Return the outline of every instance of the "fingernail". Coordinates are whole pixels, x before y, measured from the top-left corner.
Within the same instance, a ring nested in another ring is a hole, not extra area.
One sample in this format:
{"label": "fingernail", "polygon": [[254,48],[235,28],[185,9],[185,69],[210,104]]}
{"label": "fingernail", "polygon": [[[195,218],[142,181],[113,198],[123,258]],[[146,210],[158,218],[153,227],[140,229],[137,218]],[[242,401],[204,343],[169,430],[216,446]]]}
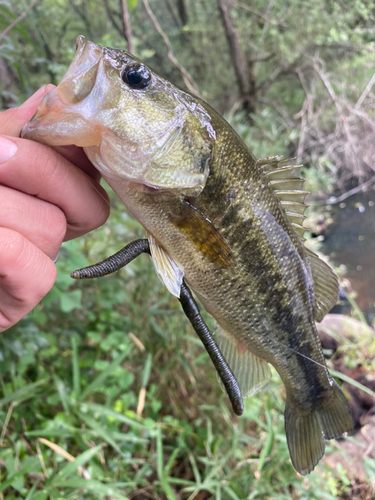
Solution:
{"label": "fingernail", "polygon": [[0,137],[0,164],[7,162],[7,161],[13,157],[17,150],[17,145],[13,141]]}
{"label": "fingernail", "polygon": [[56,263],[60,255],[60,253],[61,249],[60,249],[57,254],[52,260],[55,264]]}

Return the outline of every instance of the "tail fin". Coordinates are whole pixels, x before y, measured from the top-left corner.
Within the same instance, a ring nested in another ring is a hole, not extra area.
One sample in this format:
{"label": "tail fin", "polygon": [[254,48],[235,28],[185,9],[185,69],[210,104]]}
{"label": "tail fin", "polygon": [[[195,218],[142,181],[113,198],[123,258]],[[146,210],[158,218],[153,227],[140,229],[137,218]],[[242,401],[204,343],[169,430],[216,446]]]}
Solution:
{"label": "tail fin", "polygon": [[345,433],[351,434],[353,427],[353,423],[350,406],[338,384],[331,378],[332,389],[334,394],[328,405],[324,406],[319,412],[319,418],[325,438],[326,439],[333,439],[338,438]]}
{"label": "tail fin", "polygon": [[305,475],[311,472],[322,457],[325,450],[325,439],[330,439],[337,438],[352,431],[353,426],[350,408],[339,386],[332,379],[333,396],[324,407],[307,414],[301,414],[287,396],[285,412],[285,428],[288,446],[291,459],[293,466],[301,475]]}

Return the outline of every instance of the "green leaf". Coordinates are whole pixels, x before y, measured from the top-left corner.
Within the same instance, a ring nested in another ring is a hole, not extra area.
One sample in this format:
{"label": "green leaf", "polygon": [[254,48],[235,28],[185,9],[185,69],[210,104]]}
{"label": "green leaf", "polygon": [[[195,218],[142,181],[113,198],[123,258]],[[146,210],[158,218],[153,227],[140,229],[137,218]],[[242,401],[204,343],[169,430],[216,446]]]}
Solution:
{"label": "green leaf", "polygon": [[20,470],[14,473],[5,481],[1,484],[0,485],[0,492],[4,491],[6,489],[10,486],[12,485],[13,481],[20,477],[24,476],[26,473],[34,469],[36,470],[40,467],[39,461],[40,460],[36,459],[29,462],[27,466],[24,467]]}
{"label": "green leaf", "polygon": [[[69,479],[62,481],[56,481],[55,486],[62,488],[73,488],[86,489],[100,494],[105,495],[110,498],[114,498],[120,500],[130,500],[129,498],[123,495],[117,491],[109,484],[104,484],[98,481],[90,479]],[[135,488],[135,482],[129,482],[127,486]]]}
{"label": "green leaf", "polygon": [[362,384],[358,382],[346,375],[342,373],[332,369],[329,369],[329,371],[333,376],[338,378],[351,385],[374,397],[375,396],[375,392],[370,389]]}
{"label": "green leaf", "polygon": [[33,495],[39,483],[40,482],[36,481],[31,488],[28,493],[26,497],[25,496],[25,500],[31,500],[33,499]]}
{"label": "green leaf", "polygon": [[160,482],[162,488],[168,500],[177,500],[177,498],[174,493],[166,477],[163,477],[161,481]]}
{"label": "green leaf", "polygon": [[131,12],[136,8],[137,4],[137,0],[127,0],[127,5],[130,12]]}
{"label": "green leaf", "polygon": [[128,354],[129,353],[125,352],[117,356],[108,367],[99,374],[93,381],[82,393],[80,397],[81,401],[85,399],[88,395],[97,390],[102,385],[104,381],[121,363],[125,359]]}
{"label": "green leaf", "polygon": [[39,388],[47,383],[49,379],[43,379],[31,384],[29,384],[22,388],[12,393],[0,400],[0,407],[11,402],[18,404],[31,398],[35,396]]}
{"label": "green leaf", "polygon": [[70,292],[66,292],[61,294],[60,297],[60,303],[61,311],[65,313],[69,313],[75,309],[79,309],[83,306],[81,305],[82,295],[82,291],[81,289],[77,289]]}
{"label": "green leaf", "polygon": [[134,420],[127,416],[101,405],[94,403],[84,403],[81,408],[87,408],[93,412],[103,416],[110,417],[118,421],[125,423],[131,427],[141,429],[145,429],[146,427],[144,424],[136,420]]}
{"label": "green leaf", "polygon": [[51,481],[48,482],[49,485],[57,487],[55,483],[55,478],[58,478],[59,481],[77,472],[78,467],[80,467],[84,465],[94,457],[102,447],[102,445],[98,445],[85,451],[81,454],[75,458],[74,462],[70,462],[51,478]]}
{"label": "green leaf", "polygon": [[157,473],[160,480],[162,479],[163,475],[163,449],[162,436],[162,432],[160,428],[157,429],[156,440],[156,451],[157,469]]}
{"label": "green leaf", "polygon": [[153,358],[151,353],[150,352],[147,356],[146,362],[143,370],[142,377],[142,387],[147,387],[150,376],[152,364],[152,358]]}
{"label": "green leaf", "polygon": [[70,412],[70,405],[68,396],[66,391],[66,387],[63,381],[55,375],[54,378],[55,384],[63,406],[66,413],[69,414]]}
{"label": "green leaf", "polygon": [[267,439],[263,447],[259,458],[258,467],[258,471],[261,471],[263,468],[267,458],[270,456],[274,442],[274,431],[271,426],[268,429],[268,434]]}
{"label": "green leaf", "polygon": [[96,436],[101,438],[116,450],[116,452],[122,455],[122,452],[120,448],[112,437],[110,431],[106,430],[101,424],[91,417],[87,415],[80,413],[80,417],[86,424],[94,432]]}
{"label": "green leaf", "polygon": [[76,336],[72,336],[72,358],[73,380],[73,384],[75,396],[78,400],[80,393],[80,375],[79,360],[78,355],[77,338]]}

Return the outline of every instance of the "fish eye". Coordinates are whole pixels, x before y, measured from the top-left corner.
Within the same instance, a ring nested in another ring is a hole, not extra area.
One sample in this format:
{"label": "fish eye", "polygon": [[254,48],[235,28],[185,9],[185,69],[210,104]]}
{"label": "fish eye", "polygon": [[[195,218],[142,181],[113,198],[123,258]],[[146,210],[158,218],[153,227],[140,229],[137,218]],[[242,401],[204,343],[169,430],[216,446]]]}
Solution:
{"label": "fish eye", "polygon": [[138,64],[125,68],[122,74],[122,79],[124,83],[128,84],[131,88],[138,89],[142,89],[148,86],[151,81],[151,76],[149,70],[145,66]]}

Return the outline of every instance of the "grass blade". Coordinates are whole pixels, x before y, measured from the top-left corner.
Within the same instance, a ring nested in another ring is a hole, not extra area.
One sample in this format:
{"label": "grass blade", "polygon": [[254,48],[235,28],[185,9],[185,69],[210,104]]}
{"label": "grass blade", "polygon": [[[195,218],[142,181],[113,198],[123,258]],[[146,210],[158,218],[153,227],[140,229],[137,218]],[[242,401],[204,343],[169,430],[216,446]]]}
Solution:
{"label": "grass blade", "polygon": [[80,417],[90,429],[94,432],[96,436],[102,439],[116,450],[116,452],[122,455],[122,452],[120,448],[111,436],[105,429],[101,424],[91,417],[80,413]]}
{"label": "grass blade", "polygon": [[73,379],[73,383],[74,391],[76,399],[78,399],[80,394],[80,372],[78,354],[78,349],[77,340],[76,336],[72,336],[72,361]]}
{"label": "grass blade", "polygon": [[374,397],[375,396],[375,392],[370,389],[362,384],[342,373],[331,369],[329,370],[331,374],[332,375],[342,380],[370,395]]}
{"label": "grass blade", "polygon": [[20,470],[14,473],[5,481],[0,485],[0,492],[4,491],[6,489],[12,484],[14,480],[23,475],[31,470],[35,467],[36,469],[39,468],[39,461],[40,460],[36,459]]}
{"label": "grass blade", "polygon": [[157,430],[156,439],[156,449],[157,469],[157,473],[160,480],[162,480],[163,476],[163,451],[162,434],[160,426]]}
{"label": "grass blade", "polygon": [[69,399],[66,391],[66,387],[64,383],[61,379],[54,375],[54,379],[58,394],[59,394],[61,402],[63,406],[66,413],[69,414],[70,412],[70,408]]}
{"label": "grass blade", "polygon": [[[54,477],[54,479],[58,478],[59,481],[75,473],[79,467],[84,465],[101,449],[102,445],[98,445],[94,447],[87,450],[80,455],[76,457],[74,461],[69,463],[60,471]],[[55,481],[51,480],[50,485],[56,487]]]}
{"label": "grass blade", "polygon": [[128,352],[124,352],[116,357],[111,364],[96,377],[93,381],[83,392],[80,397],[80,400],[84,400],[89,394],[93,392],[101,386],[104,381],[120,364],[125,358],[128,354]]}
{"label": "grass blade", "polygon": [[24,401],[33,397],[39,388],[48,382],[48,379],[43,379],[33,383],[32,383],[12,393],[0,400],[0,407],[5,405],[11,402],[14,402],[18,404]]}
{"label": "grass blade", "polygon": [[142,387],[147,387],[150,376],[152,364],[152,355],[150,352],[147,357],[144,369],[142,375]]}
{"label": "grass blade", "polygon": [[82,405],[82,409],[88,408],[91,411],[100,415],[112,418],[128,425],[131,427],[140,429],[144,429],[147,427],[142,423],[129,417],[104,406],[94,403],[85,403]]}
{"label": "grass blade", "polygon": [[[104,484],[99,481],[93,480],[89,480],[78,478],[74,479],[70,479],[62,481],[60,479],[55,484],[56,487],[65,488],[81,488],[95,492],[110,498],[121,500],[129,500],[129,498],[123,495],[117,491],[109,484]],[[135,487],[135,483],[130,483],[128,487]]]}

